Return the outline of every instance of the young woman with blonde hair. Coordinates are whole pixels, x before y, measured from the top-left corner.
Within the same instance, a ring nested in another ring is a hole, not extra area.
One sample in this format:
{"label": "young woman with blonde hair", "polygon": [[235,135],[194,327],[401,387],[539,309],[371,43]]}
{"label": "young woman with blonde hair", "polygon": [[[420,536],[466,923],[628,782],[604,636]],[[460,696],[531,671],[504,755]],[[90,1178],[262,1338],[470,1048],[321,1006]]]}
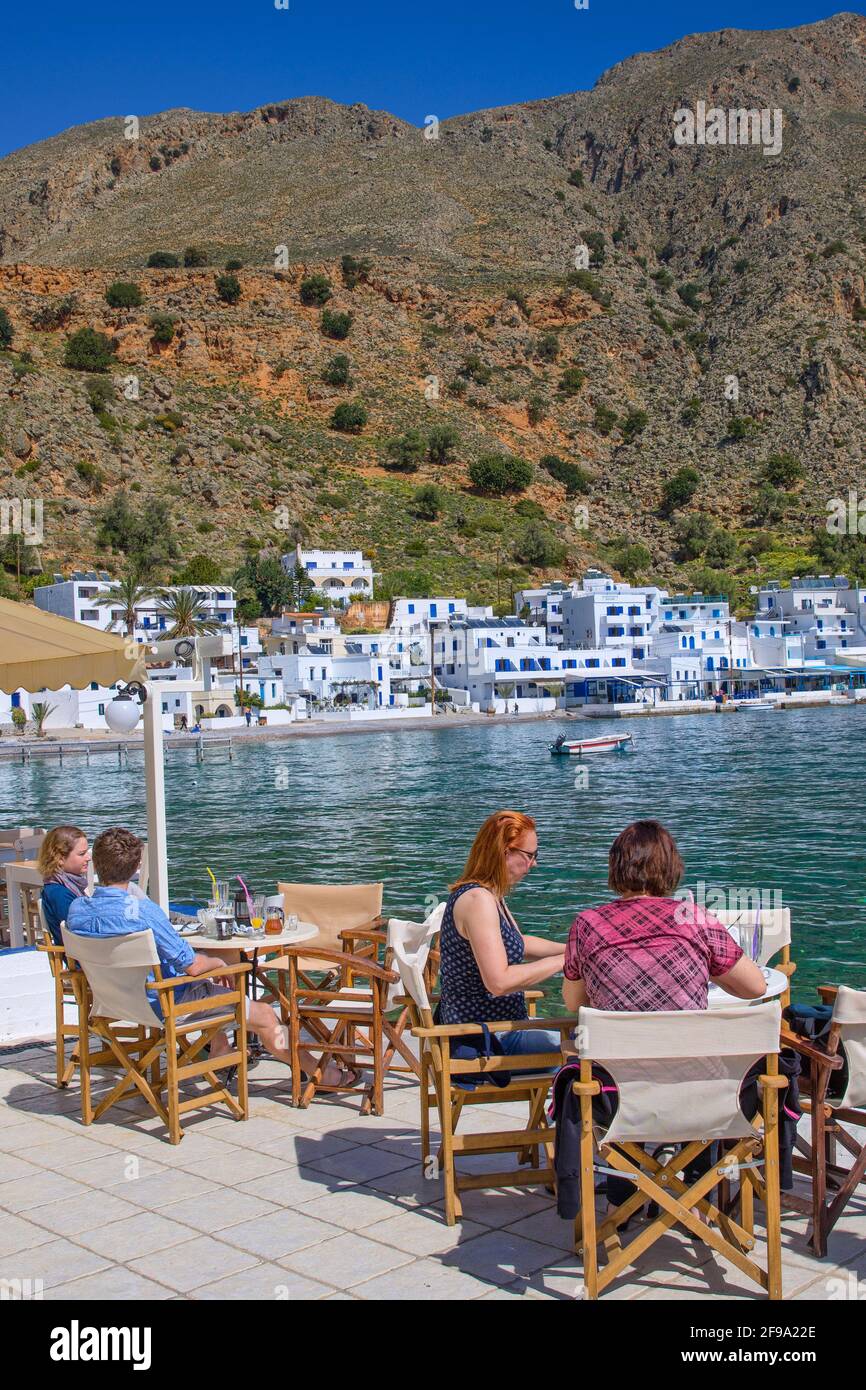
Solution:
{"label": "young woman with blonde hair", "polygon": [[[505,901],[507,894],[525,878],[538,859],[538,841],[534,820],[519,811],[501,810],[488,817],[477,832],[462,876],[452,885],[442,921],[440,938],[441,966],[440,1021],[444,1024],[527,1019],[528,1015],[523,991],[563,971],[564,944],[521,933]],[[541,1030],[517,1030],[497,1035],[504,1052],[510,1055],[559,1051],[560,1033]]]}
{"label": "young woman with blonde hair", "polygon": [[85,895],[88,883],[87,871],[90,860],[90,852],[85,832],[75,825],[60,825],[48,831],[39,850],[37,865],[44,882],[41,898],[42,905],[49,931],[56,944],[61,944],[60,925],[67,917],[70,904],[77,898]]}

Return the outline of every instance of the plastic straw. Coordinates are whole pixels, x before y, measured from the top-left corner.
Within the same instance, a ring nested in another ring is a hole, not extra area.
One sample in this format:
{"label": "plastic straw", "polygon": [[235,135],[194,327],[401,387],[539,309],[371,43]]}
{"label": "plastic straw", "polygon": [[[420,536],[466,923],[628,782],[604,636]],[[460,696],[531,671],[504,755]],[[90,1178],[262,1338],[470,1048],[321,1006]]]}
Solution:
{"label": "plastic straw", "polygon": [[212,881],[213,887],[213,893],[214,901],[218,901],[217,882],[213,873],[207,865],[206,870]]}
{"label": "plastic straw", "polygon": [[242,886],[244,892],[250,913],[251,920],[254,915],[252,898],[249,890],[244,880],[240,874],[235,875]]}

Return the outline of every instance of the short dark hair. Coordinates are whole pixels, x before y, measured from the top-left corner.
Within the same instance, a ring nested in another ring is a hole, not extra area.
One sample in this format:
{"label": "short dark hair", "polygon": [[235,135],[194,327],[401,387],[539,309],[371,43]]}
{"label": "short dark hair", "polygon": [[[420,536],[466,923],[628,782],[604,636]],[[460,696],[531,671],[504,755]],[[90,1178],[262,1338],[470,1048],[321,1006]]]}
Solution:
{"label": "short dark hair", "polygon": [[655,820],[640,820],[629,825],[616,837],[609,854],[609,887],[617,893],[644,894],[657,897],[667,897],[673,894],[683,876],[684,866],[673,837],[661,823]]}
{"label": "short dark hair", "polygon": [[104,831],[95,839],[92,849],[92,859],[95,871],[102,885],[126,883],[138,869],[141,861],[145,842],[128,830],[117,827]]}

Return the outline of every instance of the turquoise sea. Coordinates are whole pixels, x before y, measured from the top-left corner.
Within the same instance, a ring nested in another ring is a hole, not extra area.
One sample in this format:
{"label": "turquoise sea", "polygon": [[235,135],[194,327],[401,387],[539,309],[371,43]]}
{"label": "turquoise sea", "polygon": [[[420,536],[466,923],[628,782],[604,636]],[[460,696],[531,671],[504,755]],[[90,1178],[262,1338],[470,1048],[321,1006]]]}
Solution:
{"label": "turquoise sea", "polygon": [[[606,899],[607,851],[616,833],[633,818],[653,816],[663,820],[677,837],[687,870],[686,886],[776,892],[793,913],[796,998],[811,998],[814,984],[832,981],[866,987],[866,892],[863,803],[866,792],[866,707],[848,708],[614,721],[557,721],[453,727],[444,715],[437,729],[236,743],[234,761],[216,751],[200,766],[190,750],[166,754],[166,779],[171,894],[177,900],[207,897],[206,862],[221,877],[239,871],[255,889],[267,889],[279,879],[321,881],[385,880],[385,911],[408,916],[424,911],[460,872],[474,831],[488,812],[507,805],[535,816],[540,836],[540,862],[511,900],[523,929],[563,938],[577,909]],[[78,822],[92,836],[113,823],[146,830],[141,752],[133,752],[123,770],[111,754],[57,764],[0,764],[0,824]],[[576,762],[549,756],[547,744],[562,727],[574,735],[631,730],[637,751]],[[582,766],[589,784],[574,786]]]}

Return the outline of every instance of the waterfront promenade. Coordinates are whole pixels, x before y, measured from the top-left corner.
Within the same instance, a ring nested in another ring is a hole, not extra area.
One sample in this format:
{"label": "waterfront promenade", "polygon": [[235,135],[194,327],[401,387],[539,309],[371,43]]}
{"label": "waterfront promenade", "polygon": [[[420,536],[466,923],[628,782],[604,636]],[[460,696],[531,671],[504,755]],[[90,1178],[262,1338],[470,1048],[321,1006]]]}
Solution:
{"label": "waterfront promenade", "polygon": [[[250,1119],[242,1124],[211,1110],[188,1116],[184,1141],[171,1147],[161,1124],[136,1099],[122,1103],[89,1129],[81,1126],[77,1088],[58,1093],[53,1084],[53,1047],[40,1044],[0,1056],[0,1280],[41,1280],[46,1300],[254,1299],[259,1300],[580,1300],[581,1264],[571,1251],[572,1224],[558,1219],[552,1196],[538,1189],[467,1193],[463,1221],[450,1228],[443,1221],[441,1182],[421,1177],[417,1085],[398,1078],[387,1082],[385,1117],[359,1117],[356,1098],[316,1101],[305,1111],[290,1108],[287,1071],[267,1060],[250,1072]],[[682,1235],[670,1233],[604,1294],[604,1300],[764,1300],[727,1261]],[[850,1300],[866,1289],[866,1199],[856,1197],[831,1235],[828,1259],[814,1260],[804,1241],[805,1220],[783,1213],[783,1292],[786,1300]],[[466,1129],[495,1129],[515,1107],[477,1106],[465,1115]],[[465,1166],[501,1166],[501,1155],[466,1159]]]}
{"label": "waterfront promenade", "polygon": [[[212,743],[232,741],[279,742],[287,739],[326,737],[334,735],[392,732],[426,732],[451,728],[529,724],[559,720],[585,720],[634,718],[643,719],[720,713],[731,717],[741,713],[733,703],[720,706],[707,699],[640,704],[636,703],[587,705],[565,710],[489,714],[469,710],[429,713],[429,706],[425,717],[407,716],[383,711],[380,717],[356,722],[349,719],[304,719],[272,727],[232,727],[221,737],[218,723],[202,735],[189,732],[164,734],[164,746],[170,750],[194,748],[197,742]],[[143,735],[138,729],[120,739],[109,731],[76,728],[52,730],[42,739],[0,734],[0,759],[20,760],[23,747],[42,749],[58,744],[79,744],[94,752],[117,749],[118,744],[132,748],[143,745]],[[866,692],[858,692],[862,699],[831,692],[793,692],[776,698],[779,710],[834,708],[855,708],[866,703]]]}

